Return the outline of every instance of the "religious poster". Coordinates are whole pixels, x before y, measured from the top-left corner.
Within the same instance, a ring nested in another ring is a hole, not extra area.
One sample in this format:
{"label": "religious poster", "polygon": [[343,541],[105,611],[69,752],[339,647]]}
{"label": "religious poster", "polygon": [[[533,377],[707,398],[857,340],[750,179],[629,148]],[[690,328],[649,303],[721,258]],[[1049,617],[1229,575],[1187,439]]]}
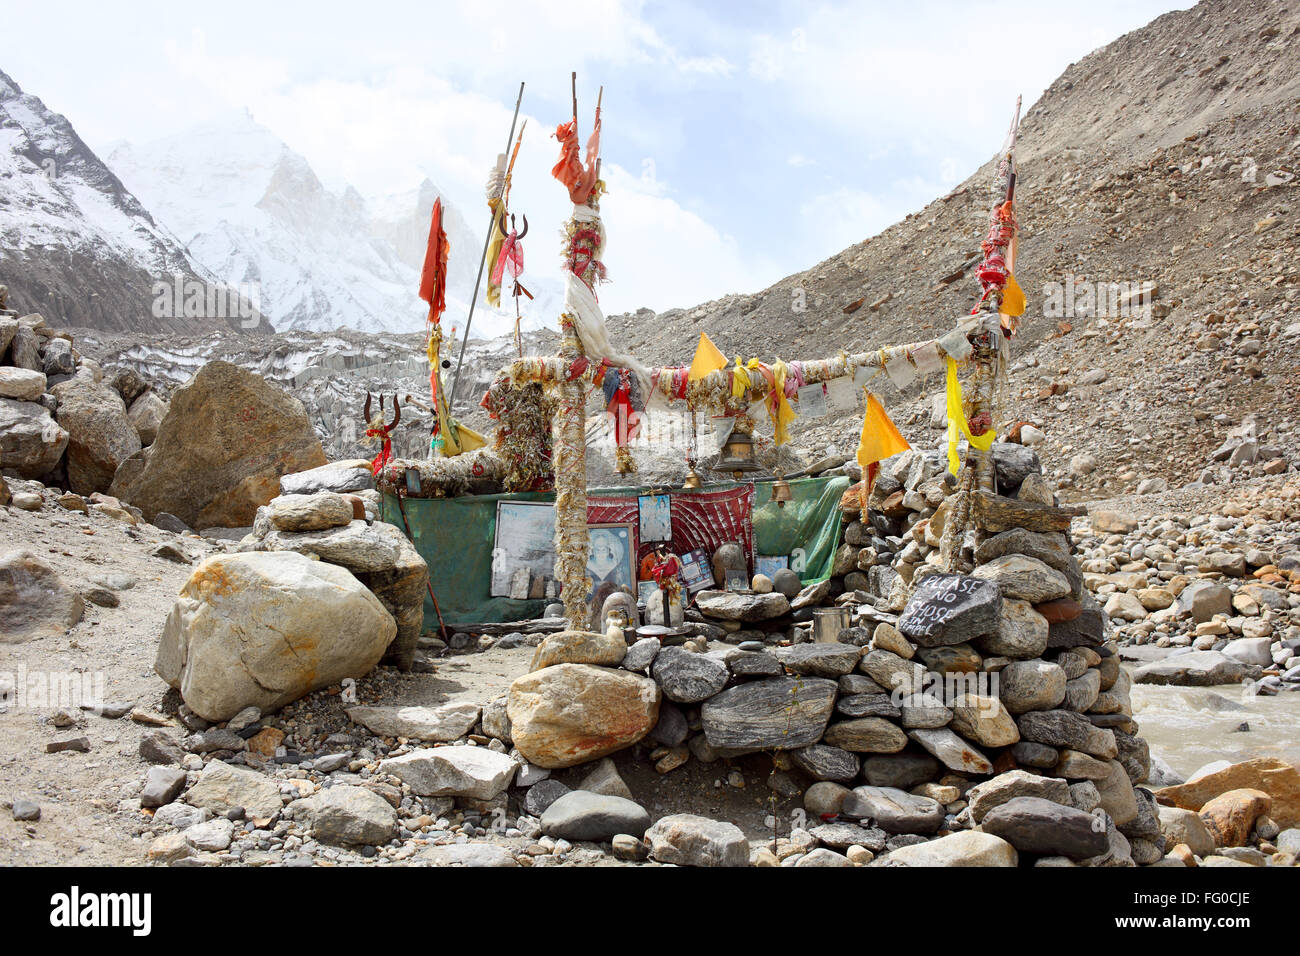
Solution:
{"label": "religious poster", "polygon": [[669,495],[643,495],[638,497],[639,533],[640,541],[644,543],[659,542],[670,542],[672,538],[672,527]]}
{"label": "religious poster", "polygon": [[587,570],[597,597],[603,601],[602,590],[606,595],[624,587],[628,593],[635,594],[637,589],[635,562],[635,543],[633,528],[630,524],[597,524],[589,527],[589,544]]}
{"label": "religious poster", "polygon": [[758,555],[755,558],[755,573],[764,575],[772,579],[778,571],[789,568],[789,555],[776,556]]}
{"label": "religious poster", "polygon": [[555,528],[554,506],[547,502],[528,502],[500,501],[497,505],[496,530],[492,564],[491,597],[511,597],[512,582],[523,579],[515,573],[524,568],[531,573],[530,578],[545,580],[554,578],[555,556],[554,544]]}

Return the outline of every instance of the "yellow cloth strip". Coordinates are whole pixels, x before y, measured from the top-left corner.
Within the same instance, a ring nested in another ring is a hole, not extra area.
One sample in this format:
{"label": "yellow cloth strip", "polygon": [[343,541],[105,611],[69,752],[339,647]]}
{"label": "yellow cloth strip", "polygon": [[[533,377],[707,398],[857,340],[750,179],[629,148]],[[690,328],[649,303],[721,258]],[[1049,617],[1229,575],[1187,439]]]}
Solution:
{"label": "yellow cloth strip", "polygon": [[958,443],[958,432],[965,436],[972,447],[986,452],[991,446],[995,437],[995,430],[991,428],[981,436],[973,436],[963,409],[962,389],[957,374],[956,361],[951,357],[947,357],[946,407],[948,420],[948,462],[950,472],[956,476],[960,463],[957,449]]}

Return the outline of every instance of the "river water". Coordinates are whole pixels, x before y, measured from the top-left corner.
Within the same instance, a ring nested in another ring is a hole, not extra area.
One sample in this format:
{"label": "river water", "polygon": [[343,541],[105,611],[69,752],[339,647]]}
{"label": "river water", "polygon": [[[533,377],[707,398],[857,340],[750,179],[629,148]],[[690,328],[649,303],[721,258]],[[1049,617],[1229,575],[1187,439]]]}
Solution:
{"label": "river water", "polygon": [[[1184,778],[1202,766],[1216,760],[1240,761],[1262,756],[1274,756],[1300,766],[1300,693],[1286,693],[1271,697],[1244,694],[1242,685],[1227,685],[1209,688],[1148,685],[1133,685],[1131,699],[1140,735],[1148,741],[1152,754],[1161,757]],[[1249,724],[1249,731],[1236,730],[1243,723]]]}

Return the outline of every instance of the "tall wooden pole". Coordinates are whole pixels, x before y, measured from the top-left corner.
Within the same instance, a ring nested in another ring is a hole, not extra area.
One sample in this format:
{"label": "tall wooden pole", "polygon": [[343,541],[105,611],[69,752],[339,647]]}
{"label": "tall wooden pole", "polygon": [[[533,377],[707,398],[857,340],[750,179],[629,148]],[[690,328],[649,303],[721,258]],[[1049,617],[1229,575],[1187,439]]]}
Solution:
{"label": "tall wooden pole", "polygon": [[[447,397],[447,407],[449,416],[454,406],[458,384],[478,293],[486,261],[486,257],[496,223],[497,212],[505,186],[504,178],[496,198],[497,202],[492,207],[492,214],[486,234],[473,293],[469,307],[467,319],[459,353],[455,375],[450,393]],[[514,138],[515,128],[520,110],[525,84],[521,82],[506,147],[505,154],[509,154]]]}

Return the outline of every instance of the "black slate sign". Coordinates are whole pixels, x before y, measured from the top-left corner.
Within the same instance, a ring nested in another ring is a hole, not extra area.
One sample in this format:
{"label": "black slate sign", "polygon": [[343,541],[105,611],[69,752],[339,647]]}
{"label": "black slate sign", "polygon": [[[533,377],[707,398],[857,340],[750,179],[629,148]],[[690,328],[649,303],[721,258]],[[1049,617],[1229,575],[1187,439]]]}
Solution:
{"label": "black slate sign", "polygon": [[1002,596],[996,584],[969,576],[954,574],[937,574],[924,578],[917,586],[898,623],[898,629],[906,638],[923,647],[949,646],[969,641],[997,630],[1002,608]]}

